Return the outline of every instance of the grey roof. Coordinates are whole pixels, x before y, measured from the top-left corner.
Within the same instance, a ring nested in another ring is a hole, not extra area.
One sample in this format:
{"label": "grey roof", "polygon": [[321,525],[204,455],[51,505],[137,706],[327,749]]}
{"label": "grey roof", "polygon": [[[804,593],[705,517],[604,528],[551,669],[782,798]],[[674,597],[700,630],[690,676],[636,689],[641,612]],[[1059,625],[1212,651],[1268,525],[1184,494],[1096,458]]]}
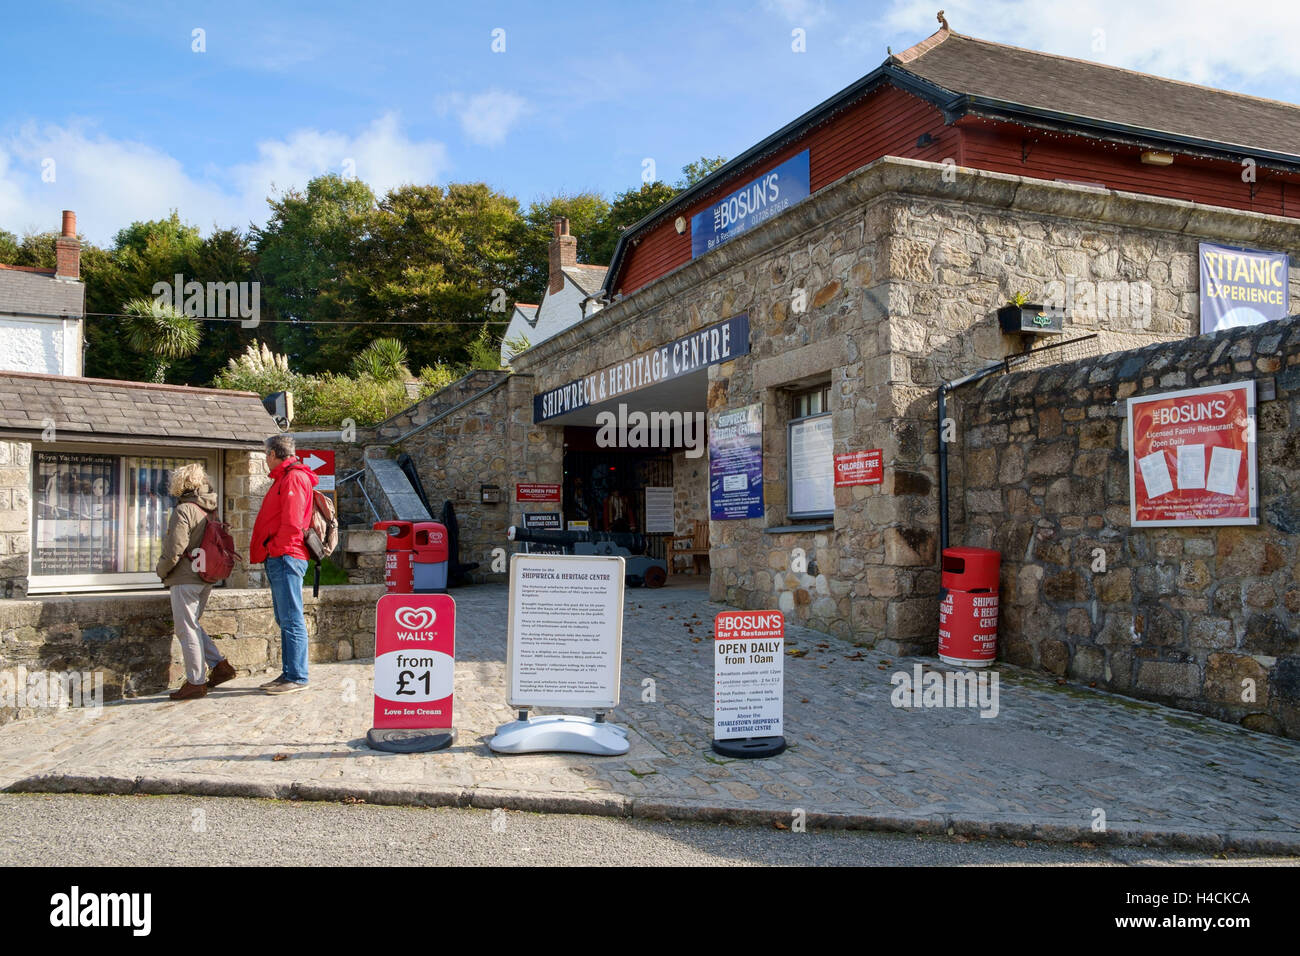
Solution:
{"label": "grey roof", "polygon": [[0,266],[0,317],[9,314],[56,317],[82,317],[84,312],[85,285],[79,281],[54,277],[51,272],[23,270]]}
{"label": "grey roof", "polygon": [[574,266],[566,266],[562,268],[563,273],[588,296],[598,292],[602,287],[608,268],[604,266],[578,264]]}
{"label": "grey roof", "polygon": [[891,59],[904,70],[948,91],[1065,114],[1222,144],[1300,155],[1300,106],[1196,85],[1093,62],[1053,55],[995,43],[943,30]]}
{"label": "grey roof", "polygon": [[255,393],[19,372],[0,372],[0,437],[40,441],[42,432],[52,422],[56,440],[169,445],[215,448],[260,448],[264,438],[280,431]]}

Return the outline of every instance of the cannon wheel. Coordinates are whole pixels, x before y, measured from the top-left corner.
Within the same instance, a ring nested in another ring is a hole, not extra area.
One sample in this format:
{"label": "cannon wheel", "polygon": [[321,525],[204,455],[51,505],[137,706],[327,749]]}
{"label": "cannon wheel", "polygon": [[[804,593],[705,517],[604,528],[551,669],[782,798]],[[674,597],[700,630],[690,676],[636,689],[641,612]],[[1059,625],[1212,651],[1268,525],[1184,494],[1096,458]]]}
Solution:
{"label": "cannon wheel", "polygon": [[644,583],[647,588],[658,588],[664,586],[667,576],[666,571],[662,568],[657,566],[653,566],[646,569],[644,576]]}

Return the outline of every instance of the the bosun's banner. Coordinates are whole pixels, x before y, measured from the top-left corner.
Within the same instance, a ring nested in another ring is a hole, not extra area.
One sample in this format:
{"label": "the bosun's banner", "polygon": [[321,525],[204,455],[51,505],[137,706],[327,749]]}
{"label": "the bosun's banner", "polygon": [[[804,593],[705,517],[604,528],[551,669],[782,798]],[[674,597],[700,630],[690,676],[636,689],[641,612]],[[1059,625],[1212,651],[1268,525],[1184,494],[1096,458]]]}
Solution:
{"label": "the bosun's banner", "polygon": [[1254,381],[1128,398],[1128,413],[1131,522],[1133,526],[1226,525],[1258,524]]}

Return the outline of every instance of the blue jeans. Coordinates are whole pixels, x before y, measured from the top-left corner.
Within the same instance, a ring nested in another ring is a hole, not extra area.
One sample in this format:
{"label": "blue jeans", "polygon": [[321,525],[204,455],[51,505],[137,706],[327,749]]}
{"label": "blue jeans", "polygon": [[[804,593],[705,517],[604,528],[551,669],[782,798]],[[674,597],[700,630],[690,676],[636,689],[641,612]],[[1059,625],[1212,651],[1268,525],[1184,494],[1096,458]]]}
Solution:
{"label": "blue jeans", "polygon": [[275,619],[282,632],[283,678],[290,682],[306,684],[308,680],[308,638],[303,611],[302,587],[304,574],[308,566],[308,561],[287,556],[268,557],[265,562],[266,575],[271,590]]}

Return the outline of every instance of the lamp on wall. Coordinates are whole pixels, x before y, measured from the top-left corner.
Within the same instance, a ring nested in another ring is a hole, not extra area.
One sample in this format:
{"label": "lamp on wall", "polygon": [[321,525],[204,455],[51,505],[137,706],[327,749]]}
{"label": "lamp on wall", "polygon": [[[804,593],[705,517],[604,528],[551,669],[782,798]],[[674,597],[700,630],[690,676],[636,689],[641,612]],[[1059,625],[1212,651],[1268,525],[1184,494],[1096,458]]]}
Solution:
{"label": "lamp on wall", "polygon": [[1158,166],[1168,166],[1173,164],[1174,158],[1172,154],[1158,151],[1144,151],[1140,157],[1140,161],[1144,164]]}

